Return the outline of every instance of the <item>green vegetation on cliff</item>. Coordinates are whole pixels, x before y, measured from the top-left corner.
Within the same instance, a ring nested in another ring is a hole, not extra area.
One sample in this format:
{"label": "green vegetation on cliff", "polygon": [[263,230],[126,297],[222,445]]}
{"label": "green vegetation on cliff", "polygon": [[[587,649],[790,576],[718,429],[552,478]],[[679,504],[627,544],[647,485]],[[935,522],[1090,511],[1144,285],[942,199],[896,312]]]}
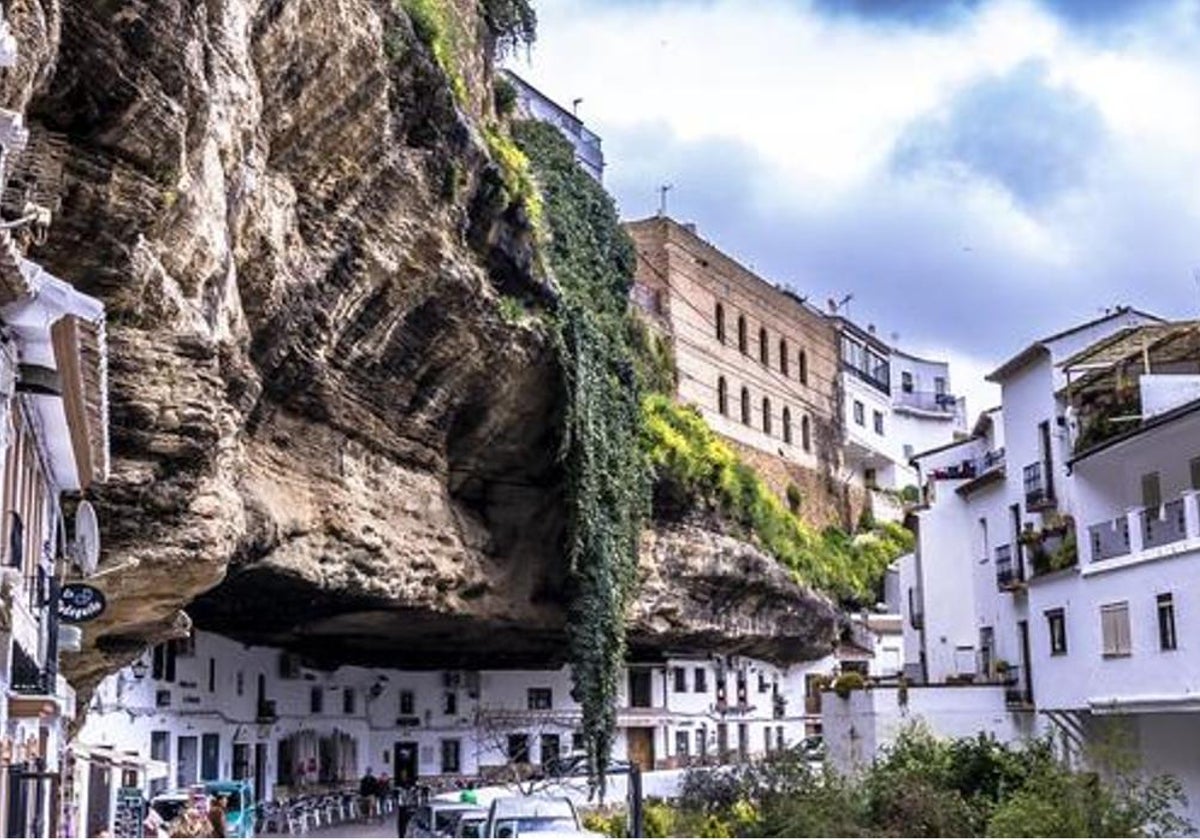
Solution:
{"label": "green vegetation on cliff", "polygon": [[565,375],[562,457],[567,476],[568,510],[567,550],[571,587],[567,627],[576,698],[582,705],[582,727],[592,768],[607,766],[616,724],[616,700],[625,652],[625,619],[636,584],[639,535],[649,508],[648,469],[638,441],[641,424],[637,377],[628,319],[628,297],[636,255],[608,194],[576,165],[573,149],[554,127],[533,121],[514,124],[512,136],[532,166],[544,209],[543,256],[561,295],[550,319]]}
{"label": "green vegetation on cliff", "polygon": [[799,580],[840,598],[861,603],[871,603],[888,564],[914,547],[912,534],[899,525],[884,522],[850,536],[836,527],[818,531],[793,514],[750,466],[745,463],[711,430],[695,408],[678,406],[661,394],[651,394],[643,400],[644,430],[643,445],[655,470],[656,492],[674,508],[708,509],[739,528],[745,538],[755,543],[795,572]]}

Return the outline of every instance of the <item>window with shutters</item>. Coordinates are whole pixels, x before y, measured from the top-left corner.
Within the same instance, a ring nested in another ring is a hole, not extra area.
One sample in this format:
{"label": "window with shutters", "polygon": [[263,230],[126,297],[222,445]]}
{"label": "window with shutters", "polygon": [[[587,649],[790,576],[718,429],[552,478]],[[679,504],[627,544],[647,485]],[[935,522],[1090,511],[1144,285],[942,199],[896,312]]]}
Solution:
{"label": "window with shutters", "polygon": [[1102,654],[1106,657],[1116,657],[1129,656],[1131,652],[1131,638],[1128,602],[1119,602],[1101,606],[1100,611],[1102,635]]}

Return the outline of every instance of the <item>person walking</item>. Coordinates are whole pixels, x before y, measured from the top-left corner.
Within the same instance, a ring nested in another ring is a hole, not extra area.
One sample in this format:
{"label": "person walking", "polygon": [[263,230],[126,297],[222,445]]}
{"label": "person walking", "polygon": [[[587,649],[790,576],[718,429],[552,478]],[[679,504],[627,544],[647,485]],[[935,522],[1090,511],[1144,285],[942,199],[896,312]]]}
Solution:
{"label": "person walking", "polygon": [[367,821],[372,821],[378,814],[379,781],[373,774],[372,769],[368,768],[360,783],[359,794],[363,804],[363,808]]}
{"label": "person walking", "polygon": [[224,838],[227,836],[226,831],[227,797],[222,796],[212,798],[208,812],[208,819],[211,825],[212,832],[211,837],[218,838]]}

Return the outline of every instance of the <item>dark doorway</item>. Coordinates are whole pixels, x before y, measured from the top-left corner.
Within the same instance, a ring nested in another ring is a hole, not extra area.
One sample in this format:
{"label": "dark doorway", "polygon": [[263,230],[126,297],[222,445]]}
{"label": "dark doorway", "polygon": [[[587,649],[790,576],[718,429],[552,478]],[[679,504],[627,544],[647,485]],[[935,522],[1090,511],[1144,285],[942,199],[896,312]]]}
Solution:
{"label": "dark doorway", "polygon": [[232,777],[236,780],[250,779],[250,744],[236,743],[233,746],[232,769]]}
{"label": "dark doorway", "polygon": [[86,824],[88,837],[96,837],[109,830],[111,786],[111,769],[108,765],[93,761],[89,766],[88,783],[88,802]]}
{"label": "dark doorway", "polygon": [[267,759],[267,745],[264,743],[256,743],[254,749],[254,778],[255,802],[264,802],[266,793],[265,788]]}
{"label": "dark doorway", "polygon": [[202,735],[201,748],[201,781],[211,781],[219,779],[220,735],[213,733]]}
{"label": "dark doorway", "polygon": [[394,772],[393,777],[395,785],[399,787],[409,787],[415,784],[418,778],[418,745],[414,742],[396,742],[394,746]]}
{"label": "dark doorway", "polygon": [[1033,700],[1032,685],[1032,671],[1028,625],[1028,621],[1022,620],[1017,625],[1022,660],[1021,665],[1021,670],[1023,693],[1022,701],[1026,704],[1032,704]]}
{"label": "dark doorway", "polygon": [[199,759],[198,752],[198,740],[196,736],[179,736],[177,743],[177,773],[176,786],[182,788],[195,784],[198,780]]}

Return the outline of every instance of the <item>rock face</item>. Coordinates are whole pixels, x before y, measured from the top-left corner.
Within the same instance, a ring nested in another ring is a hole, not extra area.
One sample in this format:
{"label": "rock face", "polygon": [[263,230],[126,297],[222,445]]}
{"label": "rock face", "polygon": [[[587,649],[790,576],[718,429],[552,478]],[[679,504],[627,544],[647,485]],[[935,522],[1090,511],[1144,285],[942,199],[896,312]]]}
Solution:
{"label": "rock face", "polygon": [[[109,307],[113,479],[97,496],[104,545],[99,582],[109,596],[109,612],[87,628],[84,653],[70,656],[64,669],[84,689],[147,644],[186,627],[185,608],[202,624],[250,639],[288,644],[313,654],[419,665],[458,652],[492,662],[504,651],[516,662],[562,657],[562,479],[555,462],[559,377],[553,354],[538,331],[506,322],[496,304],[500,293],[538,294],[520,209],[494,201],[497,177],[478,134],[491,109],[490,76],[474,0],[453,0],[450,9],[467,43],[459,62],[468,97],[461,103],[398,3],[385,0],[14,0],[7,11],[22,47],[21,64],[0,81],[5,107],[26,110],[36,133],[64,149],[54,225],[35,258]],[[805,597],[761,557],[723,540],[671,533],[650,540],[649,556],[657,562],[634,626],[638,645],[693,640],[785,656],[768,637],[778,630],[799,645],[826,620],[827,606]],[[696,614],[691,605],[720,602],[728,619]],[[762,575],[747,588],[744,572]]]}

